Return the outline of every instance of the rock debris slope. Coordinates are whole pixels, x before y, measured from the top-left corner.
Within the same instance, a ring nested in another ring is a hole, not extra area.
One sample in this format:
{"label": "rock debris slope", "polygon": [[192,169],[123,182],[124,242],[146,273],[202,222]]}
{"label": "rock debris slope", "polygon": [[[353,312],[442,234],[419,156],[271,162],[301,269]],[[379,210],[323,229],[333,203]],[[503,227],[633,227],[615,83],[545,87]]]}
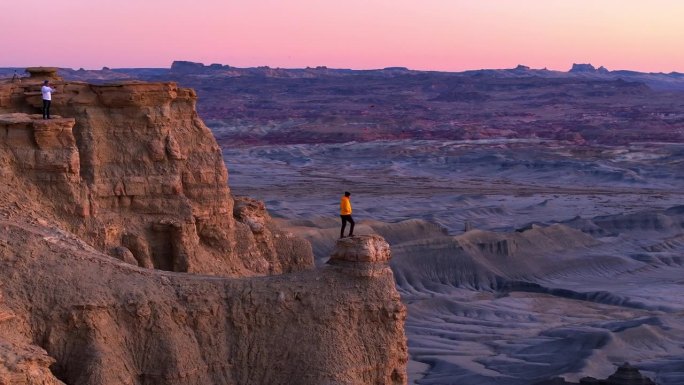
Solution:
{"label": "rock debris slope", "polygon": [[107,85],[54,81],[58,92],[53,99],[54,120],[43,120],[35,114],[41,97],[36,93],[43,76],[53,76],[51,71],[34,71],[34,77],[0,84],[0,192],[0,384],[67,385],[147,384],[406,384],[407,350],[403,327],[406,314],[388,266],[389,247],[380,237],[364,236],[340,241],[331,264],[314,270],[310,244],[276,227],[261,202],[246,197],[234,198],[227,187],[227,174],[215,141],[194,110],[195,94],[172,83],[130,83]]}

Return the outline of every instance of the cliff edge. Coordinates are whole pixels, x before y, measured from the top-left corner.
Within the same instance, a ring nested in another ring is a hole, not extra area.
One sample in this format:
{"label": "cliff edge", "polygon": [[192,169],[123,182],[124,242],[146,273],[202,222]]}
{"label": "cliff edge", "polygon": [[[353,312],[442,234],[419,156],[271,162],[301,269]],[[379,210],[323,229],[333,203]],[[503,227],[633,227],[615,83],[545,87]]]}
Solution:
{"label": "cliff edge", "polygon": [[[228,187],[228,174],[216,141],[195,111],[196,94],[193,90],[180,88],[174,83],[154,83],[132,82],[99,85],[61,81],[50,68],[32,68],[32,77],[20,81],[0,83],[0,171],[5,180],[36,186],[36,194],[27,198],[49,210],[65,227],[99,250],[143,267],[172,271],[232,276],[268,275],[296,271],[313,267],[313,257],[308,243],[280,230],[272,224],[263,204],[250,200],[237,204]],[[50,78],[57,92],[53,94],[52,109],[55,119],[43,120],[39,114],[42,104],[40,89],[44,78]]]}
{"label": "cliff edge", "polygon": [[[405,309],[394,286],[394,280],[385,255],[379,255],[374,262],[359,262],[357,257],[347,252],[344,266],[330,265],[323,268],[275,276],[247,279],[237,279],[174,273],[135,267],[97,252],[70,236],[36,222],[16,218],[12,222],[0,219],[0,279],[1,283],[0,321],[0,383],[23,384],[135,385],[288,384],[310,385],[406,384],[407,349],[403,329]],[[383,242],[376,238],[357,237],[353,239],[359,249],[376,250],[363,244]]]}
{"label": "cliff edge", "polygon": [[0,384],[66,385],[295,384],[406,384],[407,347],[403,329],[405,314],[388,264],[390,247],[379,237],[356,237],[340,241],[329,265],[315,270],[309,243],[275,227],[261,201],[231,196],[219,147],[194,110],[195,93],[171,83],[128,83],[101,85],[54,80],[53,119],[43,120],[39,115],[41,77],[51,73],[45,70],[19,82],[0,82],[0,214]]}

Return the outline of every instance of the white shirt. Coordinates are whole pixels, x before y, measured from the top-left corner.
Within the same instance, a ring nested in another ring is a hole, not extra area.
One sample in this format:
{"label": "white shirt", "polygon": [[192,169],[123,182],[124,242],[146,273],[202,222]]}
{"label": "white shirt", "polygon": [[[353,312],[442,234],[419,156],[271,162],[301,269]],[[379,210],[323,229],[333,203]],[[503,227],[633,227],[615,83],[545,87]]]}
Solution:
{"label": "white shirt", "polygon": [[51,93],[56,91],[52,88],[48,86],[42,86],[41,90],[42,94],[42,99],[45,100],[51,100]]}

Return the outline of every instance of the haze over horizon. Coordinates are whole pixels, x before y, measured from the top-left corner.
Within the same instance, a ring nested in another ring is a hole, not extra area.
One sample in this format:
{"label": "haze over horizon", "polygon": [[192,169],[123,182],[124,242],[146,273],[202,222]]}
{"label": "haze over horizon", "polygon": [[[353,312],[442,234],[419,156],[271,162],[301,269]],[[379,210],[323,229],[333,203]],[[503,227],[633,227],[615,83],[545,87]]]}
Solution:
{"label": "haze over horizon", "polygon": [[[457,71],[484,68],[511,68],[518,64],[566,71],[574,63],[588,63],[613,69],[627,69],[648,72],[684,72],[684,52],[674,49],[684,38],[684,3],[674,0],[658,0],[645,4],[636,0],[572,1],[545,1],[537,0],[472,2],[464,0],[427,0],[418,5],[410,0],[372,1],[351,0],[340,4],[327,1],[298,0],[287,2],[268,0],[224,2],[213,0],[198,0],[190,3],[179,0],[151,0],[143,3],[127,0],[94,3],[83,0],[71,0],[57,7],[46,0],[9,4],[0,15],[0,66],[17,67],[40,65],[96,69],[103,67],[168,67],[174,59],[246,67],[266,65],[287,68],[313,66],[361,69],[400,66],[420,70]],[[27,25],[27,17],[36,22]]]}

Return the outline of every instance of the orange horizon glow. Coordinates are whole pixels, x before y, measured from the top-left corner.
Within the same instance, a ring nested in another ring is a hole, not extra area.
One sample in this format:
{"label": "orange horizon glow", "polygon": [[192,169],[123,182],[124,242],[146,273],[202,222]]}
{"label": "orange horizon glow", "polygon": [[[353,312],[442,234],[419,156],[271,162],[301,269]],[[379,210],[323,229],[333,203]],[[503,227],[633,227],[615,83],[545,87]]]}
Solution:
{"label": "orange horizon glow", "polygon": [[610,69],[628,69],[649,72],[684,72],[684,3],[679,0],[656,0],[649,2],[630,0],[488,0],[484,1],[464,0],[348,0],[337,2],[325,0],[253,0],[249,1],[197,0],[190,2],[183,0],[103,0],[99,1],[71,0],[58,4],[44,0],[28,0],[4,6],[0,18],[0,67],[51,66],[78,68],[169,67],[174,60],[227,64],[238,67],[266,66],[287,68],[316,67],[367,69],[400,66],[412,69],[454,71],[485,68],[511,68],[520,65],[566,71],[574,63],[590,63]]}

